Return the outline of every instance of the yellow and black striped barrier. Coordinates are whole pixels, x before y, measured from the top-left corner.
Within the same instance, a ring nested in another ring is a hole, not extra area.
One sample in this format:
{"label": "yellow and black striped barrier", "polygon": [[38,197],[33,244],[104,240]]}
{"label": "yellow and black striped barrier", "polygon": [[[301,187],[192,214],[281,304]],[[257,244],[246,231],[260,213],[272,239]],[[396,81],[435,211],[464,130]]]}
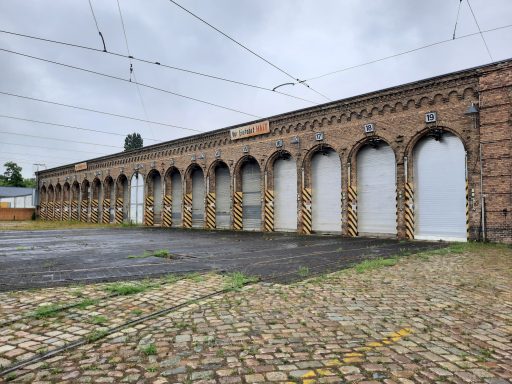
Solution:
{"label": "yellow and black striped barrier", "polygon": [[265,201],[264,212],[264,231],[269,232],[275,231],[274,230],[274,194],[273,190],[266,190],[265,193],[264,197]]}
{"label": "yellow and black striped barrier", "polygon": [[40,216],[41,220],[46,221],[46,203],[40,203]]}
{"label": "yellow and black striped barrier", "polygon": [[63,203],[60,202],[56,203],[56,215],[55,213],[56,218],[54,218],[58,221],[62,221],[62,204]]}
{"label": "yellow and black striped barrier", "polygon": [[348,208],[347,223],[347,227],[348,235],[355,238],[358,234],[357,211],[357,192],[356,187],[350,186],[348,188]]}
{"label": "yellow and black striped barrier", "polygon": [[71,204],[71,220],[74,221],[78,221],[79,217],[78,212],[78,202],[75,200],[73,200]]}
{"label": "yellow and black striped barrier", "polygon": [[123,200],[122,198],[118,198],[116,199],[115,214],[115,222],[116,224],[120,224],[123,223],[123,215],[124,217],[123,210]]}
{"label": "yellow and black striped barrier", "polygon": [[206,209],[206,224],[208,229],[215,229],[216,227],[216,196],[214,192],[209,192],[207,196]]}
{"label": "yellow and black striped barrier", "polygon": [[171,227],[172,225],[172,196],[170,195],[165,195],[163,201],[163,220],[162,225],[165,227]]}
{"label": "yellow and black striped barrier", "polygon": [[69,201],[65,201],[64,203],[63,201],[62,216],[62,221],[66,221],[69,220],[70,216],[70,206]]}
{"label": "yellow and black striped barrier", "polygon": [[312,234],[312,192],[311,188],[302,188],[302,200],[301,210],[302,218],[302,232],[305,234]]}
{"label": "yellow and black striped barrier", "polygon": [[144,221],[146,226],[153,226],[154,224],[154,200],[153,196],[147,196],[145,200],[145,214]]}
{"label": "yellow and black striped barrier", "polygon": [[102,206],[102,223],[105,224],[109,224],[110,222],[110,199],[103,199]]}
{"label": "yellow and black striped barrier", "polygon": [[183,222],[183,227],[186,228],[192,228],[192,195],[193,194],[189,193],[184,195],[184,201]]}
{"label": "yellow and black striped barrier", "polygon": [[470,213],[469,204],[469,187],[468,180],[466,180],[466,224],[467,240],[469,240],[470,236],[469,217]]}
{"label": "yellow and black striped barrier", "polygon": [[50,221],[54,221],[54,202],[49,202],[48,205],[48,220]]}
{"label": "yellow and black striped barrier", "polygon": [[94,223],[98,223],[99,215],[98,209],[99,207],[98,205],[99,203],[97,199],[92,199],[91,202],[91,222]]}
{"label": "yellow and black striped barrier", "polygon": [[243,228],[243,192],[235,192],[234,194],[233,215],[233,229],[236,230],[242,230]]}
{"label": "yellow and black striped barrier", "polygon": [[411,240],[414,239],[415,224],[414,215],[414,192],[412,183],[405,183],[405,230],[406,238]]}
{"label": "yellow and black striped barrier", "polygon": [[88,200],[82,200],[81,203],[81,208],[80,221],[83,222],[87,222],[88,220]]}

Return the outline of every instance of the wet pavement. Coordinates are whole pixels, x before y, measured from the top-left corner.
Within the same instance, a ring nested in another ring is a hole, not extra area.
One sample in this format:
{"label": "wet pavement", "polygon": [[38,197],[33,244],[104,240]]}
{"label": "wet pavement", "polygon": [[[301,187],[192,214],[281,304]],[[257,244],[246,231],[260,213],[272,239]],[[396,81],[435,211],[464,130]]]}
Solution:
{"label": "wet pavement", "polygon": [[[389,239],[365,238],[345,238],[337,236],[302,236],[294,234],[183,230],[154,228],[103,228],[99,229],[81,229],[30,231],[0,231],[0,291],[56,286],[69,284],[121,280],[130,280],[176,273],[215,271],[224,272],[241,271],[247,274],[259,276],[264,281],[285,283],[295,281],[308,276],[340,270],[363,260],[412,253],[441,246],[441,243],[423,242],[407,242]],[[148,255],[163,249],[170,253],[171,258],[162,258]]]}

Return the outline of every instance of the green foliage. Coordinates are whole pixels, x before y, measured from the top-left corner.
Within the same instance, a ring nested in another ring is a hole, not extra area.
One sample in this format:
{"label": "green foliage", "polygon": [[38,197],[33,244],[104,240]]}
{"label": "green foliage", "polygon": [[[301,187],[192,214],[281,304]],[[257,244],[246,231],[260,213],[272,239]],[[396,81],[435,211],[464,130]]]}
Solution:
{"label": "green foliage", "polygon": [[141,348],[142,352],[147,356],[151,355],[155,355],[157,354],[157,350],[155,344],[151,343]]}
{"label": "green foliage", "polygon": [[125,139],[124,147],[125,151],[142,148],[143,146],[143,140],[140,134],[138,133],[134,133],[132,134],[128,134]]}
{"label": "green foliage", "polygon": [[138,293],[143,292],[152,287],[152,285],[148,283],[143,283],[139,284],[133,283],[114,283],[105,287],[105,290],[112,294],[122,296],[134,294]]}
{"label": "green foliage", "polygon": [[109,320],[104,316],[98,315],[94,316],[92,316],[90,320],[91,323],[94,324],[100,325],[105,323]]}
{"label": "green foliage", "polygon": [[25,183],[21,172],[23,167],[18,166],[15,162],[9,161],[4,163],[5,171],[3,175],[0,175],[0,185],[4,186],[21,187],[25,187]]}
{"label": "green foliage", "polygon": [[46,317],[56,316],[62,309],[61,305],[55,304],[46,304],[48,305],[43,305],[38,307],[32,314],[32,317],[34,317],[37,319],[48,318]]}
{"label": "green foliage", "polygon": [[84,338],[86,339],[88,343],[91,343],[103,338],[108,335],[108,330],[106,329],[96,329],[92,331]]}
{"label": "green foliage", "polygon": [[396,265],[396,264],[398,260],[397,258],[390,258],[386,259],[380,258],[376,258],[378,259],[366,260],[354,266],[355,269],[357,273],[363,273],[367,271],[372,270],[378,269],[384,267],[392,266]]}
{"label": "green foliage", "polygon": [[310,273],[309,268],[306,266],[300,266],[298,270],[298,274],[303,278],[307,277]]}
{"label": "green foliage", "polygon": [[257,278],[243,274],[242,272],[234,272],[232,273],[227,275],[227,280],[225,284],[224,288],[228,290],[240,290],[244,285],[257,281]]}

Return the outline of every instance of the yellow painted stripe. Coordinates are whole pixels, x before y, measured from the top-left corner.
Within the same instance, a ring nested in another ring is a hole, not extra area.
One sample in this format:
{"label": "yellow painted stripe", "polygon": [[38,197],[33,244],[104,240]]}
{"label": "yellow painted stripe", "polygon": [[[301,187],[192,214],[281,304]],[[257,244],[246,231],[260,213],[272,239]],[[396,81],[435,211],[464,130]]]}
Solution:
{"label": "yellow painted stripe", "polygon": [[234,194],[233,215],[233,229],[238,230],[242,230],[243,228],[243,193],[241,192],[235,192]]}
{"label": "yellow painted stripe", "polygon": [[414,239],[414,229],[415,225],[414,218],[414,192],[412,183],[406,183],[405,186],[405,226],[406,238],[411,240]]}
{"label": "yellow painted stripe", "polygon": [[163,216],[162,225],[165,227],[171,227],[172,225],[172,196],[170,195],[165,195],[164,198]]}
{"label": "yellow painted stripe", "polygon": [[305,234],[312,234],[312,190],[309,188],[302,188],[302,202],[301,206],[302,224],[302,232]]}
{"label": "yellow painted stripe", "polygon": [[348,194],[347,227],[347,231],[350,237],[357,237],[358,235],[357,207],[357,189],[353,186],[348,186]]}
{"label": "yellow painted stripe", "polygon": [[185,204],[183,215],[183,227],[186,228],[192,228],[192,195],[193,194],[189,193],[184,195],[184,206]]}
{"label": "yellow painted stripe", "polygon": [[274,194],[273,190],[266,190],[265,193],[265,198],[264,221],[264,229],[266,232],[270,232],[274,231]]}

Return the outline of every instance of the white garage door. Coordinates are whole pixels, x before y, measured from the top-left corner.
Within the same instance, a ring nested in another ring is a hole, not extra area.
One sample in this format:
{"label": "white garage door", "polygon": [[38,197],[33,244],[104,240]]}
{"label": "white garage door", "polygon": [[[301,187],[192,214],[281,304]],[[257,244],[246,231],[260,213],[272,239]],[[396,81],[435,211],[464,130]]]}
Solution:
{"label": "white garage door", "polygon": [[260,170],[259,165],[255,162],[251,162],[245,164],[242,168],[243,215],[243,230],[252,230],[256,231],[261,229],[261,191]]}
{"label": "white garage door", "polygon": [[277,160],[274,164],[274,227],[276,231],[297,231],[297,172],[295,159],[290,158],[286,160],[282,159]]}
{"label": "white garage door", "polygon": [[363,147],[359,152],[357,156],[357,204],[358,230],[359,234],[396,234],[396,179],[395,158],[394,153],[390,146],[386,144],[382,144],[375,148],[368,146]]}
{"label": "white garage door", "polygon": [[341,233],[341,163],[337,153],[331,150],[326,152],[314,154],[312,161],[312,231],[334,233]]}
{"label": "white garage door", "polygon": [[445,133],[439,142],[431,138],[424,138],[417,144],[414,150],[414,171],[415,189],[414,193],[415,209],[415,238],[422,239],[456,241],[466,241],[467,237],[466,230],[466,219],[465,208],[466,204],[465,187],[465,151],[462,143],[457,137],[451,134]]}
{"label": "white garage door", "polygon": [[162,182],[161,177],[159,173],[155,173],[153,180],[153,188],[154,210],[154,224],[161,224],[162,202]]}
{"label": "white garage door", "polygon": [[182,183],[180,174],[178,172],[174,172],[171,177],[172,203],[172,227],[182,227],[182,196],[183,198],[182,189]]}
{"label": "white garage door", "polygon": [[143,224],[144,200],[144,180],[142,176],[138,172],[132,176],[130,188],[130,211],[129,213],[130,217],[130,221],[137,224]]}
{"label": "white garage door", "polygon": [[216,196],[216,201],[215,205],[216,209],[216,228],[225,229],[230,229],[230,209],[231,205],[230,180],[230,173],[228,167],[224,165],[225,166],[218,166],[215,172],[216,186],[215,190]]}
{"label": "white garage door", "polygon": [[195,169],[192,174],[192,228],[203,228],[204,224],[204,213],[205,209],[204,205],[205,193],[205,188],[203,172],[199,169]]}

